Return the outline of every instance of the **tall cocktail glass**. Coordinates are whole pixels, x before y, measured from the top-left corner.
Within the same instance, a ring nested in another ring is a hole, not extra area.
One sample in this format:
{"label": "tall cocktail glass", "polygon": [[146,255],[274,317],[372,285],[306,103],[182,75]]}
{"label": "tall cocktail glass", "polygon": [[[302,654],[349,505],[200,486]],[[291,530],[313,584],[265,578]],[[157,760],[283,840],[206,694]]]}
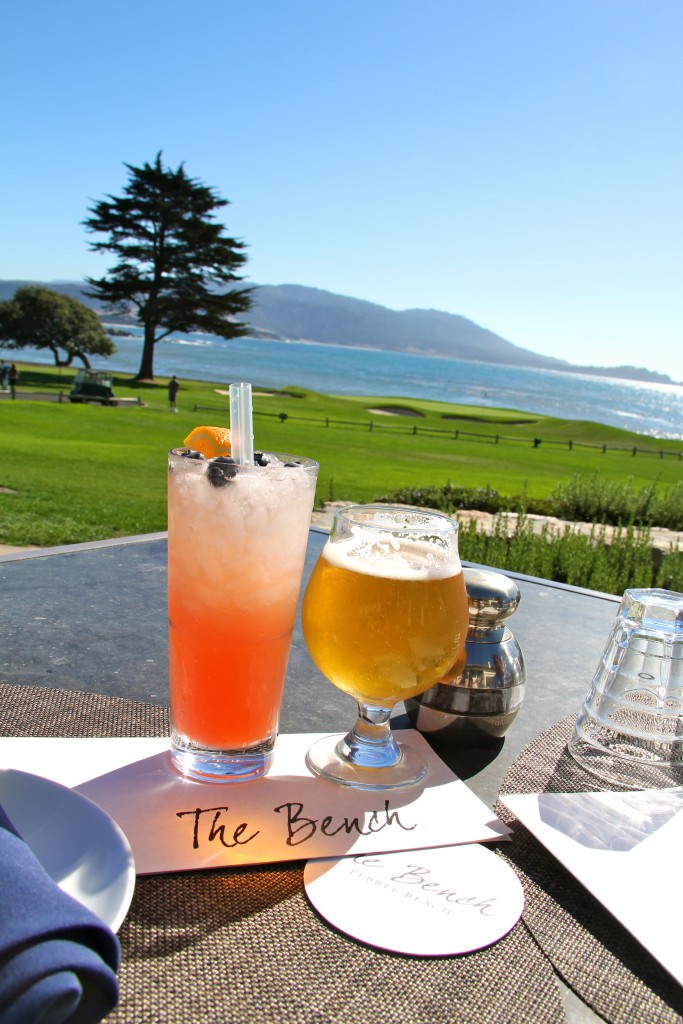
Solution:
{"label": "tall cocktail glass", "polygon": [[462,655],[468,627],[468,601],[458,550],[458,525],[454,520],[438,514],[387,506],[359,505],[337,510],[329,538],[314,569],[305,594],[302,613],[304,636],[313,659],[332,684],[356,698],[359,714],[355,727],[345,736],[326,737],[313,744],[306,761],[314,773],[347,786],[380,790],[415,784],[426,774],[426,765],[413,752],[397,743],[388,721],[396,703],[423,692],[445,676]]}
{"label": "tall cocktail glass", "polygon": [[263,776],[270,766],[277,731],[291,638],[301,582],[318,468],[313,459],[265,452],[256,465],[193,457],[182,448],[169,452],[168,497],[168,568],[171,740],[173,762],[186,776],[215,781],[239,781]]}

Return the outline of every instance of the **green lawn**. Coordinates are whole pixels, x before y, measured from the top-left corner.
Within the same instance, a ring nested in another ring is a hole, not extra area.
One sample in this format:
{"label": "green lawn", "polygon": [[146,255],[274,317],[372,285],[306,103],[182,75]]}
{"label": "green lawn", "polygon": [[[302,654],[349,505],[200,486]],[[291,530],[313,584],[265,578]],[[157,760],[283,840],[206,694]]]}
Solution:
{"label": "green lawn", "polygon": [[[675,484],[681,477],[680,442],[660,441],[593,423],[555,419],[522,412],[391,397],[342,397],[317,394],[293,387],[272,395],[254,397],[255,446],[311,456],[320,462],[317,504],[331,499],[367,501],[399,489],[451,483],[475,487],[490,486],[507,495],[548,496],[559,482],[567,482],[577,474],[598,474],[639,487]],[[137,386],[128,375],[114,375],[114,390],[119,397],[140,396],[144,406],[109,408],[43,401],[1,400],[2,450],[0,457],[0,543],[54,545],[158,531],[166,528],[166,452],[201,422],[228,425],[227,385],[184,381],[178,397],[179,414],[169,413],[165,380]],[[75,371],[20,364],[20,390],[67,392]],[[382,406],[402,407],[403,416],[367,412]]]}

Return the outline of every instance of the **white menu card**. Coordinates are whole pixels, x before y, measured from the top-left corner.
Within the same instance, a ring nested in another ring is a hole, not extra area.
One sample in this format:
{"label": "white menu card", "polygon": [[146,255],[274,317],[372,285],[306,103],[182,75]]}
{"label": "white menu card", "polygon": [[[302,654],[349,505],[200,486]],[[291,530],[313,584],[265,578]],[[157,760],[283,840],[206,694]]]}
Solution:
{"label": "white menu card", "polygon": [[679,982],[683,985],[683,943],[679,932],[683,912],[683,888],[680,884],[681,853],[683,849],[683,788],[665,790],[559,794],[551,793],[510,795],[500,799],[553,855],[588,889]]}
{"label": "white menu card", "polygon": [[221,784],[194,781],[182,777],[171,764],[168,739],[11,739],[0,742],[0,765],[30,772],[70,786],[102,807],[124,831],[132,849],[138,875],[324,857],[333,857],[499,840],[511,832],[433,752],[419,732],[404,729],[401,740],[430,762],[425,785],[371,793],[347,788],[313,776],[304,764],[306,750],[321,734],[288,734],[278,737],[273,767],[267,776],[247,783]]}

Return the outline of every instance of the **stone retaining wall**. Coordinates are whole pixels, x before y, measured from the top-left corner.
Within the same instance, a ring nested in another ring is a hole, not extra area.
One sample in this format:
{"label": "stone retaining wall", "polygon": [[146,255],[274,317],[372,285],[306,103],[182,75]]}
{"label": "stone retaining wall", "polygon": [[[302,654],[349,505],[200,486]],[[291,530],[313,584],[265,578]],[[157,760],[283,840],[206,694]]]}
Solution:
{"label": "stone retaining wall", "polygon": [[[590,523],[582,523],[566,521],[553,517],[530,514],[526,514],[525,518],[533,527],[535,533],[540,534],[545,526],[552,535],[561,535],[568,526],[576,532],[589,536],[594,526]],[[673,548],[683,550],[683,533],[660,528],[651,528],[650,535],[653,550],[659,553],[667,553]],[[477,522],[477,528],[488,533],[492,531],[496,514],[474,510],[460,510],[455,518],[464,526],[473,520]],[[312,517],[312,524],[330,530],[334,508],[348,506],[351,502],[333,502],[324,504],[322,509],[315,510]],[[516,529],[519,514],[511,512],[501,514],[508,525],[508,534],[512,535]],[[608,544],[618,527],[605,526],[605,538]]]}

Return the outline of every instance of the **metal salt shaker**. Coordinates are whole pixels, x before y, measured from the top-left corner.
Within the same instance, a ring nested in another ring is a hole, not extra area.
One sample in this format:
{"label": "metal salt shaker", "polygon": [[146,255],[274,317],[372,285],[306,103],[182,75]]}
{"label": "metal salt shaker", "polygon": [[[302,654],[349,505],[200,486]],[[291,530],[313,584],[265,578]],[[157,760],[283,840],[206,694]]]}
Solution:
{"label": "metal salt shaker", "polygon": [[523,702],[526,677],[522,652],[513,634],[505,623],[517,610],[521,594],[515,582],[501,573],[464,566],[463,570],[469,603],[469,627],[466,642],[466,665],[460,676],[453,681],[437,683],[425,692],[406,702],[406,711],[411,722],[418,731],[437,739],[464,745],[491,745],[504,736],[515,718]]}

